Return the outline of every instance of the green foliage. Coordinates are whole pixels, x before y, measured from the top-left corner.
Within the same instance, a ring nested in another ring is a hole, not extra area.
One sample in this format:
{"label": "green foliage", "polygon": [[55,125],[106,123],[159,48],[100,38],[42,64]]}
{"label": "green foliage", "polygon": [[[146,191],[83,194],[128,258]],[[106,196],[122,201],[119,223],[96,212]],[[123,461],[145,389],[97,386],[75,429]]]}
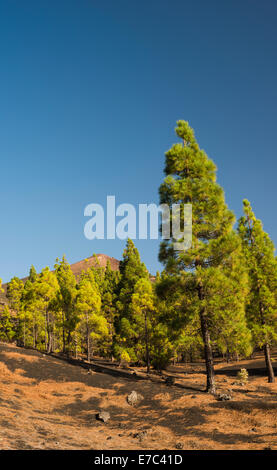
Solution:
{"label": "green foliage", "polygon": [[94,274],[92,270],[88,270],[87,272],[82,272],[81,278],[78,287],[78,291],[76,301],[76,309],[78,313],[78,330],[85,333],[87,345],[87,360],[90,361],[92,348],[101,337],[108,335],[108,326],[105,318],[101,311],[101,296]]}
{"label": "green foliage", "polygon": [[136,331],[136,323],[135,312],[132,303],[132,297],[135,291],[135,284],[141,279],[146,279],[150,277],[145,266],[141,261],[139,254],[132,240],[128,239],[123,255],[123,259],[120,263],[120,278],[116,292],[117,298],[116,307],[117,311],[115,319],[115,331],[116,333],[114,347],[114,354],[119,360],[118,352],[124,350],[128,352],[128,354],[132,361],[138,360],[139,344],[137,348],[138,331]]}
{"label": "green foliage", "polygon": [[248,371],[244,368],[242,368],[237,374],[237,378],[240,384],[242,385],[246,385],[248,382]]}
{"label": "green foliage", "polygon": [[108,328],[108,336],[106,337],[106,341],[102,341],[102,350],[104,355],[106,354],[113,358],[113,345],[115,334],[114,322],[115,322],[116,307],[117,295],[116,296],[118,281],[119,283],[119,273],[111,269],[110,263],[108,260],[106,267],[103,281],[102,286],[102,312],[107,322]]}
{"label": "green foliage", "polygon": [[171,361],[174,356],[174,344],[170,340],[170,332],[166,325],[158,321],[152,331],[150,347],[150,353],[151,363],[154,368],[159,371],[167,368]]}
{"label": "green foliage", "polygon": [[8,298],[11,309],[17,312],[20,310],[21,305],[21,301],[24,288],[24,284],[22,280],[21,280],[17,277],[13,277],[7,286],[7,298]]}
{"label": "green foliage", "polygon": [[277,343],[277,261],[274,255],[275,248],[273,243],[268,235],[263,229],[261,221],[256,218],[249,201],[243,200],[244,212],[244,216],[239,219],[238,232],[242,241],[245,259],[248,267],[248,271],[250,286],[246,311],[248,323],[251,330],[254,344],[264,348],[269,383],[274,381],[274,373],[270,356],[270,347]]}
{"label": "green foliage", "polygon": [[68,352],[71,346],[72,334],[76,327],[78,320],[75,308],[75,303],[77,292],[77,288],[75,276],[73,274],[70,266],[66,260],[65,256],[63,256],[62,260],[56,259],[55,270],[59,288],[57,294],[57,301],[56,308],[62,312],[61,321],[63,336],[63,352]]}
{"label": "green foliage", "polygon": [[135,285],[132,297],[131,307],[133,312],[133,328],[136,334],[136,340],[137,356],[140,351],[140,355],[139,359],[144,359],[147,365],[147,369],[149,372],[150,364],[150,357],[149,350],[151,342],[152,328],[155,311],[155,300],[151,281],[147,278],[140,278]]}
{"label": "green foliage", "polygon": [[246,312],[248,321],[250,326],[255,344],[262,348],[267,342],[271,345],[276,344],[277,338],[277,261],[274,255],[275,248],[273,243],[266,232],[264,232],[261,221],[256,218],[249,202],[244,200],[244,215],[239,221],[238,231],[242,240],[245,258],[248,269],[250,284],[250,288]]}
{"label": "green foliage", "polygon": [[9,306],[5,306],[0,316],[0,340],[3,341],[7,342],[11,342],[15,336],[16,335],[14,318],[12,316],[8,307]]}

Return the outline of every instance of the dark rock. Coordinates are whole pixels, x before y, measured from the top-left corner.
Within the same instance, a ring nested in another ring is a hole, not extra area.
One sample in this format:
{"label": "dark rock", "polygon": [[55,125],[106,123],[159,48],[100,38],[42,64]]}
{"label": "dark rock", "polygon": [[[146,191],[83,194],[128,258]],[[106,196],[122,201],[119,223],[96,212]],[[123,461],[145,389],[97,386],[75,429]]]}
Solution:
{"label": "dark rock", "polygon": [[175,444],[175,448],[177,449],[181,449],[179,450],[183,449],[184,445],[180,442],[178,442]]}
{"label": "dark rock", "polygon": [[228,401],[232,399],[231,395],[229,394],[223,393],[217,396],[217,400],[222,401]]}
{"label": "dark rock", "polygon": [[147,431],[145,430],[138,432],[134,434],[133,433],[133,437],[139,439],[140,443],[146,436],[147,434]]}
{"label": "dark rock", "polygon": [[118,427],[122,429],[126,429],[127,428],[127,424],[123,423],[120,423],[119,422]]}

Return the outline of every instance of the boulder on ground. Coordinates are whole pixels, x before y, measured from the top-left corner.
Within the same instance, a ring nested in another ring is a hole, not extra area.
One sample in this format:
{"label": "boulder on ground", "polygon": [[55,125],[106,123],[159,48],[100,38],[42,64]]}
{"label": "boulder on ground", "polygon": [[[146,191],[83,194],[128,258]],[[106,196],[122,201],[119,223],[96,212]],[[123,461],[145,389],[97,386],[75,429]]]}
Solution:
{"label": "boulder on ground", "polygon": [[143,396],[136,392],[137,391],[133,391],[127,396],[127,400],[128,404],[133,405],[131,406],[138,404],[142,399],[143,401]]}
{"label": "boulder on ground", "polygon": [[101,421],[105,423],[109,421],[110,417],[110,413],[106,411],[100,411],[96,416],[97,420]]}

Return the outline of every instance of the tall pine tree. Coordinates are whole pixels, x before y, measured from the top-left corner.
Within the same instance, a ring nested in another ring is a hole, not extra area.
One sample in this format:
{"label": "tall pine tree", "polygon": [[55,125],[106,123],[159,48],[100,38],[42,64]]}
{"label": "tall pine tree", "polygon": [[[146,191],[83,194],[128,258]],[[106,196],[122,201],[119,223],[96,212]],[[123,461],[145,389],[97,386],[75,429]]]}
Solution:
{"label": "tall pine tree", "polygon": [[135,284],[131,307],[133,312],[133,320],[135,324],[135,328],[137,339],[137,343],[139,342],[143,344],[145,348],[145,360],[147,368],[147,373],[151,372],[150,371],[150,337],[152,324],[151,320],[155,310],[154,297],[153,289],[152,284],[149,278],[142,278]]}
{"label": "tall pine tree", "polygon": [[54,349],[55,330],[56,312],[56,299],[59,286],[55,273],[50,271],[49,267],[45,267],[42,271],[33,284],[33,308],[35,312],[39,313],[40,317],[44,317],[44,347],[46,352],[51,353]]}
{"label": "tall pine tree", "polygon": [[22,299],[24,288],[24,284],[22,280],[17,277],[13,277],[7,286],[7,297],[9,301],[9,305],[11,309],[16,314],[17,322],[17,340],[18,344],[23,344],[25,347],[26,339],[26,322],[27,318],[21,308],[22,306]]}
{"label": "tall pine tree", "polygon": [[[219,298],[218,294],[219,286],[216,292],[212,289],[213,281],[220,285],[223,277],[222,268],[233,252],[238,249],[239,240],[232,228],[236,218],[226,205],[223,190],[216,181],[216,166],[199,147],[194,135],[193,130],[186,121],[177,121],[176,134],[182,139],[182,143],[175,144],[166,154],[165,172],[166,176],[160,188],[160,202],[170,205],[179,204],[181,209],[181,225],[184,221],[184,204],[188,203],[192,204],[192,247],[185,251],[176,251],[173,246],[174,240],[171,233],[171,239],[161,243],[159,259],[165,264],[167,270],[181,275],[183,271],[187,271],[190,275],[188,279],[191,288],[193,287],[198,299],[197,307],[201,329],[206,367],[207,383],[206,390],[211,393],[215,393],[215,385],[211,330],[216,317],[219,318],[220,312],[224,315],[218,304]],[[213,311],[213,301],[215,301],[215,308]]]}
{"label": "tall pine tree", "polygon": [[106,266],[101,295],[102,299],[102,310],[103,314],[106,319],[108,326],[109,333],[107,338],[107,342],[104,345],[105,351],[110,357],[113,361],[113,344],[115,333],[114,324],[116,309],[116,298],[117,300],[116,291],[119,280],[119,274],[117,271],[113,271],[111,268],[110,262],[108,261]]}
{"label": "tall pine tree", "polygon": [[250,285],[249,301],[247,307],[247,316],[254,340],[256,345],[262,347],[264,351],[265,359],[269,382],[274,382],[274,372],[271,359],[270,350],[272,344],[276,344],[277,338],[277,261],[274,255],[275,248],[273,243],[268,235],[263,229],[261,221],[257,220],[249,202],[245,199],[243,202],[244,212],[244,216],[240,218],[238,229],[240,235],[243,243],[244,251],[249,273]]}
{"label": "tall pine tree", "polygon": [[78,315],[78,321],[79,319],[78,327],[81,337],[86,336],[87,361],[90,362],[91,357],[95,341],[103,336],[106,336],[108,332],[107,323],[101,311],[101,297],[98,285],[96,281],[92,269],[85,272],[82,272],[80,281],[78,287],[78,291],[76,299],[76,308]]}
{"label": "tall pine tree", "polygon": [[117,287],[117,301],[116,305],[117,309],[117,313],[115,317],[115,323],[116,335],[114,349],[115,356],[121,360],[123,358],[129,361],[135,361],[139,358],[137,356],[136,343],[137,335],[136,326],[136,322],[134,318],[135,313],[132,304],[132,298],[137,281],[143,278],[148,278],[149,276],[148,272],[144,264],[141,262],[139,253],[132,240],[128,238],[123,255],[123,260],[120,261],[120,280]]}
{"label": "tall pine tree", "polygon": [[75,309],[75,302],[77,293],[76,284],[76,280],[74,275],[69,264],[64,255],[61,260],[57,259],[56,261],[55,268],[56,276],[58,281],[59,287],[57,298],[58,306],[61,310],[62,314],[62,328],[63,348],[63,352],[69,352],[72,336],[78,321]]}

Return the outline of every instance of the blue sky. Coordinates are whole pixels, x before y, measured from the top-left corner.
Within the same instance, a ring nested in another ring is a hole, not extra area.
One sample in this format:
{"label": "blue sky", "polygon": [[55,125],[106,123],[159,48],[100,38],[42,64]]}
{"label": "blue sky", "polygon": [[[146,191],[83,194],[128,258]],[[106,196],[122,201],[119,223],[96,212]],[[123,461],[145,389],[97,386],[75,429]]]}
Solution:
{"label": "blue sky", "polygon": [[[83,234],[85,205],[93,202],[105,204],[107,194],[115,195],[117,203],[127,202],[133,204],[158,202],[158,189],[163,177],[164,153],[176,140],[174,130],[176,119],[187,119],[194,128],[200,144],[218,166],[218,179],[225,189],[228,205],[240,217],[243,198],[248,198],[273,240],[277,243],[277,223],[275,219],[276,183],[277,65],[277,3],[273,0],[209,0],[108,0],[101,2],[90,0],[31,1],[3,0],[0,4],[0,131],[1,185],[0,276],[5,282],[14,275],[25,276],[33,263],[38,270],[47,265],[52,266],[56,257],[65,254],[71,263],[96,253],[105,253],[120,259],[125,243],[119,240],[87,240]],[[135,241],[148,268],[153,274],[158,268],[158,241]]]}

